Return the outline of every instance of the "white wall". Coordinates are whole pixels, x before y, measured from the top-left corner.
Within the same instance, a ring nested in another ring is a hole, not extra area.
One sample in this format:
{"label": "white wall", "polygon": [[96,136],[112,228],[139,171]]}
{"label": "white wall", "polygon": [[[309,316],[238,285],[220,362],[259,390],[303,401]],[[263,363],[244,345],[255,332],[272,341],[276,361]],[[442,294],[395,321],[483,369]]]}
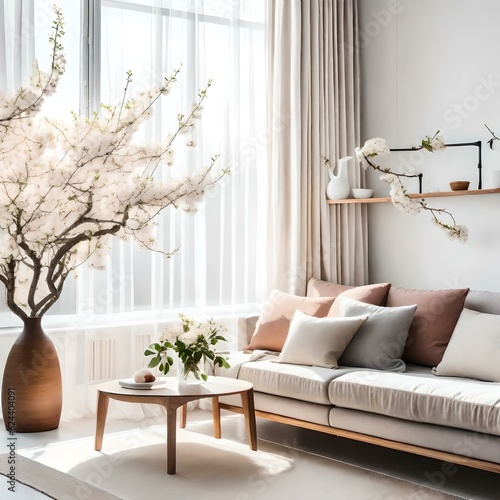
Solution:
{"label": "white wall", "polygon": [[[500,15],[500,0],[360,0],[362,91],[362,141],[377,136],[385,138],[391,148],[414,146],[425,136],[441,130],[447,143],[483,141],[483,188],[490,187],[490,171],[500,168],[500,152],[491,151],[487,143],[491,136],[485,127],[486,122],[500,137],[500,31],[497,26]],[[500,194],[429,199],[429,205],[449,209],[459,224],[468,226],[470,240],[464,245],[450,240],[447,235],[432,224],[430,214],[407,215],[397,210],[390,203],[369,205],[370,282],[389,281],[399,286],[419,288],[440,288],[464,286],[486,290],[500,290]],[[424,172],[424,191],[449,190],[448,183],[453,180],[471,180],[471,189],[477,189],[477,147],[451,148],[441,153],[393,153],[386,164],[395,167],[401,160],[416,162],[420,171]],[[372,170],[368,174],[368,187],[375,188],[375,196],[388,196],[388,186]],[[410,191],[418,192],[418,184],[412,181]]]}

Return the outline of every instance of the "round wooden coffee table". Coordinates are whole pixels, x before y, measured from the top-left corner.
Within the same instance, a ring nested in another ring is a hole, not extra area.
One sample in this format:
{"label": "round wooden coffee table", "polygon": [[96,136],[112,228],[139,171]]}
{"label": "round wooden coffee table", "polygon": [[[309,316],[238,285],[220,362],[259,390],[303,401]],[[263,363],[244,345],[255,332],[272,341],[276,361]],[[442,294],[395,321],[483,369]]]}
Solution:
{"label": "round wooden coffee table", "polygon": [[117,380],[105,383],[97,386],[97,407],[95,445],[95,450],[101,451],[108,406],[110,399],[132,403],[145,403],[162,405],[166,410],[167,444],[166,454],[168,474],[176,474],[176,430],[177,408],[182,407],[181,427],[185,427],[186,419],[186,406],[188,402],[206,398],[212,398],[214,433],[215,438],[221,438],[220,409],[218,401],[219,396],[234,394],[240,393],[249,443],[252,450],[257,450],[257,441],[253,389],[253,385],[249,382],[231,378],[210,376],[207,382],[199,385],[179,384],[176,377],[166,377],[166,383],[154,386],[148,389],[130,389],[121,387]]}

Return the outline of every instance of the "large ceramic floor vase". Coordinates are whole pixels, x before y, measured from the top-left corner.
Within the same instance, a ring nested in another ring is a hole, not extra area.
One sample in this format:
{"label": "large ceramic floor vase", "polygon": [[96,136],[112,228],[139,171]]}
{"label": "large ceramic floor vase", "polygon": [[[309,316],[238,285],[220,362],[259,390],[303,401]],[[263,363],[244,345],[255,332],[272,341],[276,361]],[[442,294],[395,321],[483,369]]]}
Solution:
{"label": "large ceramic floor vase", "polygon": [[2,385],[2,409],[5,426],[8,431],[13,430],[17,432],[41,432],[58,428],[62,409],[62,383],[60,366],[57,351],[52,341],[43,331],[40,318],[29,318],[24,321],[24,328],[12,347],[5,366]]}

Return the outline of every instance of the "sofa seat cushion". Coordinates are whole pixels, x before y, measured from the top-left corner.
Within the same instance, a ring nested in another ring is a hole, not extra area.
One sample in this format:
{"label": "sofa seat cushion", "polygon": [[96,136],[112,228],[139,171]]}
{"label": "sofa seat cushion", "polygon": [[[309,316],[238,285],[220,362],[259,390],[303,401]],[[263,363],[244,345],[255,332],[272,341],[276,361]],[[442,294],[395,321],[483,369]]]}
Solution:
{"label": "sofa seat cushion", "polygon": [[427,373],[403,373],[368,371],[358,371],[345,374],[337,378],[330,384],[329,393],[330,401],[336,406],[396,417],[402,419],[470,430],[500,436],[500,384],[450,377],[437,377]]}
{"label": "sofa seat cushion", "polygon": [[238,378],[253,383],[254,391],[291,398],[318,404],[331,405],[328,392],[331,381],[340,376],[356,369],[357,368],[341,368],[333,370],[328,368],[280,363],[270,360],[246,362],[239,369]]}

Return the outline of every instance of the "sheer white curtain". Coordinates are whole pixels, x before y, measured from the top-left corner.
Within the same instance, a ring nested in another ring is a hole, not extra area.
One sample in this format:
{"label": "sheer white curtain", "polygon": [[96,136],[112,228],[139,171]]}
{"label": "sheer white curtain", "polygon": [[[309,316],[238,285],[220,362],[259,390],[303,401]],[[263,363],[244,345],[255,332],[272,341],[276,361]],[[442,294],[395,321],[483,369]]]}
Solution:
{"label": "sheer white curtain", "polygon": [[[368,279],[366,208],[354,207],[329,207],[326,202],[327,171],[322,158],[328,157],[332,162],[344,156],[352,155],[359,142],[359,68],[355,42],[357,19],[356,0],[273,0],[268,3],[269,33],[268,41],[269,61],[268,98],[269,122],[280,124],[273,128],[272,140],[268,148],[270,169],[268,173],[269,185],[268,197],[270,220],[268,225],[269,257],[269,288],[274,287],[294,293],[304,293],[307,281],[312,276],[346,284],[362,284]],[[350,173],[351,186],[360,185],[362,173],[357,163]]]}
{"label": "sheer white curtain", "polygon": [[[133,70],[133,90],[141,90],[169,75],[177,68],[181,70],[171,94],[158,105],[153,118],[143,130],[143,138],[157,140],[174,130],[178,113],[189,113],[199,89],[212,80],[204,110],[193,137],[178,136],[174,165],[163,170],[161,175],[183,176],[218,155],[217,168],[230,168],[231,174],[224,179],[194,216],[173,210],[163,215],[158,228],[158,246],[167,251],[180,247],[177,255],[167,260],[161,255],[138,250],[132,245],[121,243],[115,244],[107,275],[93,274],[86,284],[96,291],[106,289],[106,295],[96,299],[93,308],[99,312],[120,313],[129,311],[237,306],[261,300],[264,283],[261,267],[265,253],[260,244],[260,221],[265,216],[258,202],[259,191],[266,188],[261,181],[265,176],[265,120],[265,16],[263,0],[241,0],[237,2],[204,2],[200,0],[158,0],[118,2],[103,0],[101,16],[102,25],[101,102],[114,102],[121,97],[126,70]],[[196,143],[195,149],[185,146],[190,139]]]}
{"label": "sheer white curtain", "polygon": [[[0,91],[7,94],[13,94],[31,75],[35,59],[42,70],[48,70],[50,62],[50,47],[48,39],[54,18],[54,0],[0,0]],[[54,116],[68,115],[70,110],[78,111],[80,55],[80,3],[62,0],[60,3],[63,9],[66,33],[63,42],[68,61],[66,72],[60,83],[57,94],[49,98],[44,105],[44,113]],[[74,281],[68,280],[62,297],[50,311],[50,315],[76,314],[76,287]],[[13,315],[2,300],[0,304],[0,321],[4,327],[21,325],[20,319]]]}
{"label": "sheer white curtain", "polygon": [[33,35],[34,25],[34,0],[0,0],[0,87],[4,92],[11,93],[30,75],[34,58],[34,39]]}

